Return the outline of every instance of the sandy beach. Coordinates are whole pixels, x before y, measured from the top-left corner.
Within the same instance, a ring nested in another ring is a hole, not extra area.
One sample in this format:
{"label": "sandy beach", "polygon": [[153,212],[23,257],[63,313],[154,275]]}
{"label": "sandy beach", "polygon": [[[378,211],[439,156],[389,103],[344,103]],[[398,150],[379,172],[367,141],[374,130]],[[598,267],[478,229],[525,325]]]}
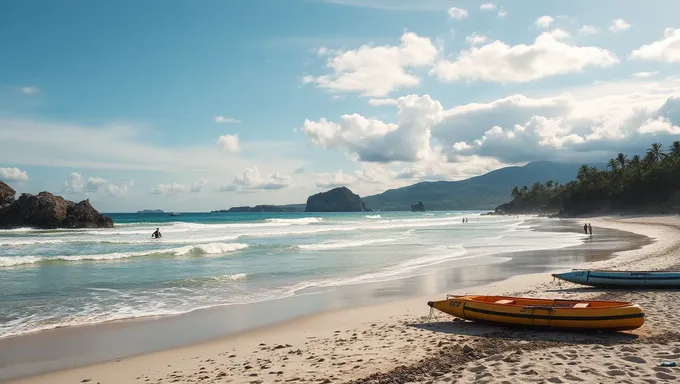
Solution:
{"label": "sandy beach", "polygon": [[[581,287],[553,280],[548,272],[516,277],[459,292],[451,292],[357,308],[329,311],[193,345],[15,380],[10,383],[144,383],[199,382],[203,383],[346,382],[364,383],[407,382],[545,383],[580,382],[607,382],[630,383],[676,382],[680,381],[680,368],[660,367],[663,360],[680,362],[680,334],[677,330],[680,314],[674,306],[676,291],[612,291]],[[646,313],[646,325],[635,331],[608,335],[517,330],[458,321],[442,313],[436,313],[430,318],[426,301],[442,298],[448,293],[504,294],[554,298],[611,299],[632,301],[641,305]],[[616,253],[615,258],[586,264],[590,268],[610,268],[650,270],[671,269],[680,262],[680,218],[676,216],[653,217],[603,217],[586,219],[593,225],[595,237],[599,228],[609,228],[632,232],[650,237],[655,241],[638,249]]]}

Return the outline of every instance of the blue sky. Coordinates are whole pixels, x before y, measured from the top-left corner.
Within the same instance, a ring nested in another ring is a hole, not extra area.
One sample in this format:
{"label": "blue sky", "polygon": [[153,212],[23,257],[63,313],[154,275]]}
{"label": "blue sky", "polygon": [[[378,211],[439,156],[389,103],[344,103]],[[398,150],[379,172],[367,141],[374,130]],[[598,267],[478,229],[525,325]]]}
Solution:
{"label": "blue sky", "polygon": [[602,160],[619,151],[639,152],[655,140],[667,144],[680,133],[676,96],[680,91],[680,79],[673,77],[680,59],[680,27],[676,19],[680,6],[676,1],[635,2],[607,1],[409,1],[389,0],[183,1],[156,0],[139,2],[35,1],[5,2],[0,5],[0,51],[0,177],[21,192],[53,191],[74,200],[89,198],[102,211],[127,211],[148,208],[175,210],[209,210],[244,204],[303,202],[309,194],[343,184],[364,195],[425,180],[457,180],[504,166],[542,159],[563,161]]}

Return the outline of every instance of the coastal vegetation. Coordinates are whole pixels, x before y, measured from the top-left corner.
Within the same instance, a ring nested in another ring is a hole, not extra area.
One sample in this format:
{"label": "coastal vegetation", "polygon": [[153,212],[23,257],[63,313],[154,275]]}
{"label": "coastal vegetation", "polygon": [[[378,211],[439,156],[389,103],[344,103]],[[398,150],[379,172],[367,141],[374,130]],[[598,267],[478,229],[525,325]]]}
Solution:
{"label": "coastal vegetation", "polygon": [[575,216],[579,215],[610,212],[633,213],[663,213],[680,211],[680,141],[675,141],[666,150],[661,143],[653,143],[643,156],[637,155],[629,156],[620,152],[615,158],[610,159],[605,170],[583,164],[578,170],[575,180],[562,184],[553,181],[513,187],[511,192],[512,200],[495,208],[497,213],[557,213],[561,216]]}

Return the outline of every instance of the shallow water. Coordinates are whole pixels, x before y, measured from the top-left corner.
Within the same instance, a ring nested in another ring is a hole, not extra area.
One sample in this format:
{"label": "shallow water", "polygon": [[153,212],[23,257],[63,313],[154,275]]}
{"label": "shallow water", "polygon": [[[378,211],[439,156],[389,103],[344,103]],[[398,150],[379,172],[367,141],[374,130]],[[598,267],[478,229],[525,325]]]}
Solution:
{"label": "shallow water", "polygon": [[[320,291],[353,284],[395,280],[434,272],[440,264],[462,267],[493,265],[508,261],[510,252],[562,248],[581,244],[588,236],[555,228],[539,232],[530,230],[536,218],[479,216],[479,212],[439,212],[433,213],[382,212],[341,214],[267,213],[227,214],[196,213],[173,217],[161,214],[111,214],[117,226],[113,229],[45,231],[22,229],[0,231],[0,338],[55,327],[153,315],[175,314],[213,306],[256,302],[291,296],[297,293]],[[151,240],[150,235],[159,226],[164,238]],[[469,217],[469,223],[462,223],[462,217]]]}

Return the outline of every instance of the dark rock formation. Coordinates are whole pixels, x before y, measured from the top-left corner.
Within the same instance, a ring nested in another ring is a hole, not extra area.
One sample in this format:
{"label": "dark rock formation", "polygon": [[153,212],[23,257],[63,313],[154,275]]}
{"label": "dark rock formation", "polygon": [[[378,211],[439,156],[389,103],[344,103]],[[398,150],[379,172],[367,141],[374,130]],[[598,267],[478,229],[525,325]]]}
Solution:
{"label": "dark rock formation", "polygon": [[13,203],[15,198],[15,190],[5,183],[0,180],[0,210],[9,205]]}
{"label": "dark rock formation", "polygon": [[418,201],[418,203],[411,205],[411,211],[414,212],[425,212],[426,210],[424,205],[422,201]]}
{"label": "dark rock formation", "polygon": [[305,212],[356,212],[369,211],[366,208],[359,195],[353,193],[352,191],[345,187],[339,187],[331,190],[313,195],[308,198],[305,208]]}
{"label": "dark rock formation", "polygon": [[54,195],[48,192],[42,192],[37,195],[23,194],[11,204],[0,210],[0,227],[32,227],[48,229],[57,228],[113,228],[113,220],[101,214],[86,200],[76,203],[66,200],[62,197]]}

